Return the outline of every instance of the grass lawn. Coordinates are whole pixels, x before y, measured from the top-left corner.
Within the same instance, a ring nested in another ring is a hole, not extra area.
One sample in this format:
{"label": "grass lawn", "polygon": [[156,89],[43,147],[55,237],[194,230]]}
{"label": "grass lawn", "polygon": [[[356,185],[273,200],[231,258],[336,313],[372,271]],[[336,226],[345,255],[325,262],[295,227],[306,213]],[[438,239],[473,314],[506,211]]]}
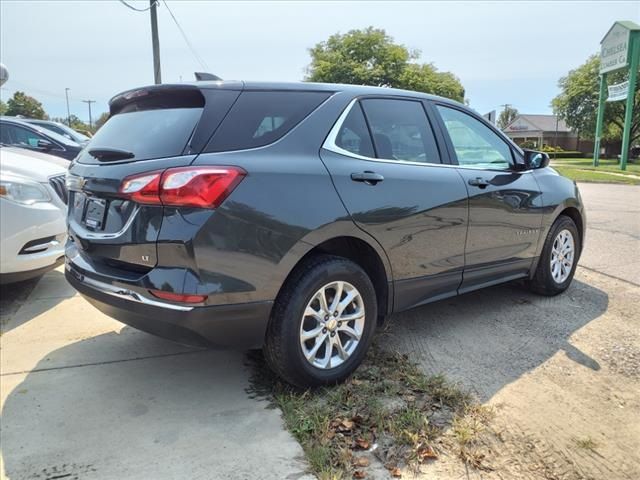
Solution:
{"label": "grass lawn", "polygon": [[593,160],[590,158],[562,158],[560,157],[556,159],[551,158],[551,165],[553,166],[568,167],[598,171],[608,171],[616,173],[631,175],[636,175],[640,176],[640,163],[628,163],[625,171],[620,170],[617,160],[609,159],[601,159],[598,167],[593,167]]}
{"label": "grass lawn", "polygon": [[[592,158],[564,158],[560,157],[556,159],[551,158],[551,166],[556,169],[563,175],[577,181],[586,182],[611,183],[640,185],[640,179],[632,177],[635,176],[640,176],[640,163],[628,163],[626,171],[621,171],[617,160],[611,159],[601,159],[599,167],[594,167]],[[615,173],[620,175],[610,175],[605,172]]]}
{"label": "grass lawn", "polygon": [[595,169],[589,169],[575,168],[572,166],[565,166],[559,163],[552,163],[552,167],[556,169],[561,174],[576,181],[581,182],[611,183],[620,184],[640,185],[640,179],[630,176],[626,176],[611,175]]}

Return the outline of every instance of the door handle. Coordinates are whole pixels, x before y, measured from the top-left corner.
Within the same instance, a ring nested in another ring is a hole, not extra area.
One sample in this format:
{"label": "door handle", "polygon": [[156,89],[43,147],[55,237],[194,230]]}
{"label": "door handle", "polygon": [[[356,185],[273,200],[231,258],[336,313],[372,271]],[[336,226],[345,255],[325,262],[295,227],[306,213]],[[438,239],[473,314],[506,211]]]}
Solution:
{"label": "door handle", "polygon": [[476,177],[476,178],[468,180],[468,184],[472,186],[476,186],[482,189],[486,188],[491,183],[485,179],[480,177]]}
{"label": "door handle", "polygon": [[351,180],[358,182],[363,182],[369,185],[375,185],[379,182],[382,182],[385,178],[381,175],[371,171],[366,171],[358,173],[351,173]]}

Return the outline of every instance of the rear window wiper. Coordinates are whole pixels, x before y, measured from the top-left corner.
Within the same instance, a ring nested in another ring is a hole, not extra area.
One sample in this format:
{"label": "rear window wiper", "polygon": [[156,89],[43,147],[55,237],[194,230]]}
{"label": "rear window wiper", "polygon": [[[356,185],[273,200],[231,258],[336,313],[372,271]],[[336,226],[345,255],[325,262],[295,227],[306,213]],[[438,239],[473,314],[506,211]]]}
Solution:
{"label": "rear window wiper", "polygon": [[135,158],[135,153],[124,150],[112,148],[93,148],[88,150],[88,153],[95,158],[100,161],[114,161]]}

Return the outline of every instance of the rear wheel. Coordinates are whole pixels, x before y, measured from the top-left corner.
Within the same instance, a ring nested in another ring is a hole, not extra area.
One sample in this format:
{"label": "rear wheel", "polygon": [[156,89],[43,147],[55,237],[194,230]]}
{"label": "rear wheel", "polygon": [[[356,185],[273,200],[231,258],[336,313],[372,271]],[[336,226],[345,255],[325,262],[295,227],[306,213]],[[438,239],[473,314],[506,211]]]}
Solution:
{"label": "rear wheel", "polygon": [[275,303],[265,342],[265,356],[271,368],[288,382],[303,388],[339,382],[348,377],[361,362],[371,341],[376,324],[377,314],[377,305],[374,287],[366,273],[356,264],[344,258],[324,255],[312,258],[296,269],[281,291]]}
{"label": "rear wheel", "polygon": [[580,240],[577,228],[573,220],[566,216],[560,216],[553,224],[547,236],[535,274],[530,282],[530,286],[533,291],[540,294],[550,296],[556,295],[566,290],[572,281],[581,249]]}

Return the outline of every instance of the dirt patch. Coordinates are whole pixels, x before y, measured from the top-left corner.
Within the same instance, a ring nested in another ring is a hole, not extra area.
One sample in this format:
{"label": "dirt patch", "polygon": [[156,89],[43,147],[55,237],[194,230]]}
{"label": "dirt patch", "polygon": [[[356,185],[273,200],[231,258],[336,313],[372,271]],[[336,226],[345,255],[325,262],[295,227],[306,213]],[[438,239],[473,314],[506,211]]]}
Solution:
{"label": "dirt patch", "polygon": [[[418,360],[424,374],[441,373],[475,391],[495,414],[489,425],[477,438],[490,471],[473,470],[453,456],[442,456],[438,461],[423,467],[423,478],[449,480],[462,478],[503,479],[611,480],[640,478],[640,380],[638,362],[640,347],[640,287],[579,268],[574,285],[563,295],[552,298],[537,297],[516,286],[506,286],[461,298],[449,304],[426,307],[397,322],[392,328],[388,343]],[[440,322],[445,313],[453,319],[455,329]]]}
{"label": "dirt patch", "polygon": [[253,372],[249,392],[255,396],[268,398],[272,405],[281,409],[286,427],[302,445],[312,472],[322,479],[367,478],[398,478],[419,473],[424,465],[436,461],[442,455],[454,456],[457,462],[473,469],[488,470],[486,447],[482,440],[493,418],[493,410],[475,403],[470,395],[440,376],[426,376],[404,355],[384,350],[374,344],[361,366],[354,375],[343,384],[314,390],[299,391],[283,383],[267,369],[260,354],[254,353],[248,358]]}

